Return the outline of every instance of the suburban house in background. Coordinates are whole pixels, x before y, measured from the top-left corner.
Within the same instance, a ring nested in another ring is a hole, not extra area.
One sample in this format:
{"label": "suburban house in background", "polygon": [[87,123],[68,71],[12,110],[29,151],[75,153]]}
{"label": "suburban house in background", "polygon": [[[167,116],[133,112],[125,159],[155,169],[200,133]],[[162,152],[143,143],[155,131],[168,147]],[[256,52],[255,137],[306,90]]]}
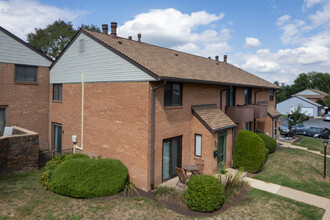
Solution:
{"label": "suburban house in background", "polygon": [[[316,102],[311,100],[312,99],[305,97],[308,95],[303,96],[299,95],[297,95],[301,93],[297,93],[290,98],[284,101],[277,104],[277,108],[280,113],[283,114],[287,114],[292,112],[296,110],[296,109],[300,104],[301,108],[301,112],[309,116],[318,117],[316,116],[321,116],[321,111],[324,107],[322,105]],[[316,95],[314,96],[312,97],[316,97]]]}
{"label": "suburban house in background", "polygon": [[280,116],[275,103],[277,86],[228,63],[226,55],[222,63],[217,55],[215,60],[185,53],[141,42],[141,35],[135,40],[118,37],[116,32],[117,24],[111,22],[111,35],[108,34],[108,25],[102,25],[103,33],[99,33],[81,29],[50,68],[50,115],[49,134],[52,149],[59,151],[76,146],[76,151],[93,156],[100,155],[104,158],[118,158],[128,167],[130,177],[136,186],[144,190],[150,190],[152,185],[160,183],[176,176],[175,167],[181,167],[185,164],[194,164],[198,161],[203,163],[202,173],[209,174],[217,171],[218,163],[224,161],[227,166],[231,166],[234,141],[239,130],[246,129],[265,133],[277,139]]}
{"label": "suburban house in background", "polygon": [[307,89],[293,95],[294,96],[301,96],[306,98],[314,102],[323,101],[327,98],[328,94],[325,92],[321,91],[317,89]]}
{"label": "suburban house in background", "polygon": [[17,37],[0,26],[0,102],[0,136],[3,132],[4,126],[19,126],[39,133],[40,148],[45,150],[48,149],[49,101],[49,70],[52,60]]}

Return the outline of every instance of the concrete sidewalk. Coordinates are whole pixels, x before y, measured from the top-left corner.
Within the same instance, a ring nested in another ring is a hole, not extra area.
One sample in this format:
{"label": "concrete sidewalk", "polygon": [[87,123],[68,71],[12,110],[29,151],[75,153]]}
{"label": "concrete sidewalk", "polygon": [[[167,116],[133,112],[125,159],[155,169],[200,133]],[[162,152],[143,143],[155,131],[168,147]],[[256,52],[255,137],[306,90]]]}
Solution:
{"label": "concrete sidewalk", "polygon": [[323,220],[330,220],[330,199],[322,197],[308,193],[300,191],[283,186],[276,184],[271,183],[247,177],[243,179],[249,183],[251,187],[264,191],[265,191],[291,199],[297,201],[301,202],[321,208],[326,210],[326,211],[322,219]]}
{"label": "concrete sidewalk", "polygon": [[[304,147],[297,146],[290,144],[292,143],[282,141],[278,141],[278,143],[282,144],[277,146],[289,148],[296,149],[304,150],[309,152],[323,156],[325,155],[321,153],[322,152],[312,150],[308,150],[308,148]],[[327,155],[328,158],[330,158],[330,155]]]}

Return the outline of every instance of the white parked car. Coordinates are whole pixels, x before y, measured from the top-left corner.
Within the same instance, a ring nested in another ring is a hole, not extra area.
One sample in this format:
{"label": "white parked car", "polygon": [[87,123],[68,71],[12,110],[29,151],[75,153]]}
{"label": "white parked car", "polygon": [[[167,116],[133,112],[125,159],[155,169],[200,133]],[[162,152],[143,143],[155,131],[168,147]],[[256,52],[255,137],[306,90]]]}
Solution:
{"label": "white parked car", "polygon": [[326,121],[330,121],[330,114],[326,114],[323,120]]}

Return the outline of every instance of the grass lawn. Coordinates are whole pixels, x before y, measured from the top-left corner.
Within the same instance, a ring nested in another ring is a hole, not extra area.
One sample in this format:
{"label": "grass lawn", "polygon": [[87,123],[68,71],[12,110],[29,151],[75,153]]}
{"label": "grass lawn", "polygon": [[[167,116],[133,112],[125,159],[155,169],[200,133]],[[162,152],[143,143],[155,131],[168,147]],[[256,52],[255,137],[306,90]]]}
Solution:
{"label": "grass lawn", "polygon": [[[89,219],[190,219],[193,217],[186,217],[173,212],[164,208],[153,201],[137,196],[138,197],[111,200],[107,198],[93,199],[77,199],[61,196],[48,191],[44,191],[39,181],[42,171],[38,170],[24,173],[0,177],[0,219],[66,219],[70,220]],[[254,189],[235,206],[230,208],[220,215],[212,217],[214,219],[238,219],[242,218],[247,219],[321,219],[324,213],[323,209],[307,205]]]}
{"label": "grass lawn", "polygon": [[326,179],[323,178],[324,158],[323,156],[314,154],[306,151],[295,149],[291,149],[289,150],[281,150],[269,155],[269,157],[262,172],[254,177],[254,178],[281,185],[289,187],[317,195],[328,198],[330,198],[330,158],[327,158],[327,174],[328,174]]}
{"label": "grass lawn", "polygon": [[[293,145],[309,148],[307,149],[312,150],[318,151],[322,153],[324,153],[324,147],[322,141],[324,140],[322,139],[315,138],[303,136],[299,136],[299,138],[302,138],[302,141],[299,143],[293,143]],[[330,155],[330,147],[328,147],[327,150],[327,155]]]}

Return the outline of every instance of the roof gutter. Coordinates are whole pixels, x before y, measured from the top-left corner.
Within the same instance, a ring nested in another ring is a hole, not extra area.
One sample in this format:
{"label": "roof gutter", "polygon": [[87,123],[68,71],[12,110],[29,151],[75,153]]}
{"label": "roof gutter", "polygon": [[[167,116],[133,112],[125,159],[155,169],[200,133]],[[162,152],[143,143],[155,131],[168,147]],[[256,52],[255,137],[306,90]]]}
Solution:
{"label": "roof gutter", "polygon": [[151,113],[151,151],[150,172],[150,181],[151,189],[153,189],[154,185],[154,161],[155,143],[155,94],[156,90],[166,85],[166,81],[165,80],[163,84],[153,88],[152,90],[152,94]]}

